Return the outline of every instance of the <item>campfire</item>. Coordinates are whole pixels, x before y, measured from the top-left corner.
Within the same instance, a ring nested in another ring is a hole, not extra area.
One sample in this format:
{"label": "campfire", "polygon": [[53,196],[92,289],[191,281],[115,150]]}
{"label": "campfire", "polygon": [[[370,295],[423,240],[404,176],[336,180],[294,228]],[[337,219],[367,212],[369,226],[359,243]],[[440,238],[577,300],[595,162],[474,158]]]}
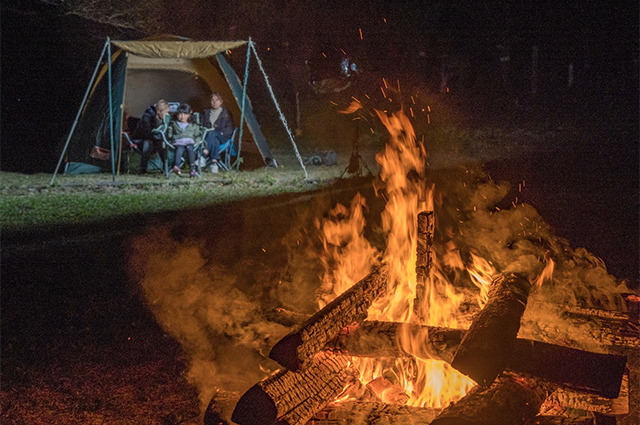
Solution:
{"label": "campfire", "polygon": [[[583,251],[569,249],[561,240],[550,238],[544,224],[534,219],[529,206],[513,203],[510,212],[491,206],[500,194],[489,191],[470,193],[472,200],[463,212],[445,199],[448,195],[429,180],[426,147],[417,141],[408,117],[401,113],[390,116],[378,114],[392,136],[384,151],[376,157],[381,169],[377,193],[385,199],[386,207],[381,217],[384,248],[375,248],[363,237],[365,200],[357,195],[350,207],[338,206],[332,217],[319,225],[324,231],[326,277],[316,294],[320,309],[271,347],[269,355],[281,368],[255,384],[238,400],[230,420],[240,425],[303,424],[554,424],[593,424],[596,418],[612,418],[629,413],[629,388],[624,349],[639,347],[637,321],[628,311],[637,307],[637,299],[623,296],[624,290],[603,295],[585,283],[594,276],[576,282],[576,271],[599,261]],[[208,423],[222,423],[209,412]],[[497,225],[492,217],[502,214],[502,221]]]}

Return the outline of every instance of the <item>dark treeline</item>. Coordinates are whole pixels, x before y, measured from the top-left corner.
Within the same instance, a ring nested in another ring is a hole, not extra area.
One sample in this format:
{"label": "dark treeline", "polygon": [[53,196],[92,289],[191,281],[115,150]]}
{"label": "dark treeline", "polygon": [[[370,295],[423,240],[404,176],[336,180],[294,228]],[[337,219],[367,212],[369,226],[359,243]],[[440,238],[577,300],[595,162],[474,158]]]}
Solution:
{"label": "dark treeline", "polygon": [[[266,2],[260,0],[212,1],[147,0],[139,2],[82,0],[67,2],[52,0],[12,0],[2,5],[2,170],[27,172],[52,171],[57,159],[57,148],[67,135],[106,37],[117,39],[135,39],[158,33],[170,33],[198,40],[247,39],[250,35],[257,45],[277,94],[282,98],[286,113],[291,113],[296,92],[310,93],[309,82],[315,78],[327,78],[340,73],[340,62],[346,57],[356,65],[357,73],[374,81],[384,77],[417,85],[432,93],[447,93],[520,108],[525,112],[535,104],[548,104],[573,109],[577,105],[586,113],[624,121],[623,125],[636,125],[638,91],[638,7],[631,2],[584,1],[580,2],[519,2],[502,0],[484,4],[471,1],[421,1],[384,2],[368,0],[311,2],[302,0]],[[241,54],[230,58],[236,69],[241,69],[244,59]]]}

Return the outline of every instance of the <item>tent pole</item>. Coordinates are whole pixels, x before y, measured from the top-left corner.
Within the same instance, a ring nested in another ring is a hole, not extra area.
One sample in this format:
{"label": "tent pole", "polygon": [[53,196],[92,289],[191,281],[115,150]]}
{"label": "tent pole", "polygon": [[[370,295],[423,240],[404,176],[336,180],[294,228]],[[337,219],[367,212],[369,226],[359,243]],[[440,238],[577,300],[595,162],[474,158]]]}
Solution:
{"label": "tent pole", "polygon": [[243,127],[245,110],[246,96],[248,79],[250,58],[251,48],[251,37],[249,37],[248,42],[246,62],[244,79],[243,88],[243,94],[241,106],[241,111],[240,126],[239,135],[238,152],[236,162],[234,165],[239,172],[240,165],[241,151],[243,131]]}
{"label": "tent pole", "polygon": [[97,62],[95,69],[88,86],[84,96],[69,134],[64,146],[60,157],[54,172],[50,185],[53,185],[56,176],[59,170],[61,164],[78,121],[92,87],[93,84],[106,50],[109,43],[108,39],[104,46],[101,54]]}
{"label": "tent pole", "polygon": [[260,69],[263,75],[273,101],[279,113],[280,118],[283,123],[291,141],[297,158],[305,174],[305,178],[308,178],[308,174],[292,134],[285,117],[279,106],[272,88],[269,82],[268,77],[263,67],[260,59],[253,43],[248,43],[255,56]]}
{"label": "tent pole", "polygon": [[112,176],[112,181],[115,182],[115,172],[114,137],[114,129],[113,116],[112,93],[112,68],[111,45],[110,39],[111,38],[107,37],[108,51],[108,78],[109,108],[110,130],[110,140],[111,154]]}

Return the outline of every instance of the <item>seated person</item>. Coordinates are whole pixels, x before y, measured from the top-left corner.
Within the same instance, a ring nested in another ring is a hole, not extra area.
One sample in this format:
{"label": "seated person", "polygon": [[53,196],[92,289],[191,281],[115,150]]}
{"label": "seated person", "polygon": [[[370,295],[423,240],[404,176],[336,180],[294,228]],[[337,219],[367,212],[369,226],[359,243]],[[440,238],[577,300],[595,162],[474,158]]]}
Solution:
{"label": "seated person", "polygon": [[233,133],[234,126],[231,114],[227,108],[223,106],[223,101],[220,93],[212,93],[210,99],[211,105],[211,109],[205,109],[202,118],[202,124],[205,128],[214,129],[206,134],[204,142],[203,159],[203,163],[206,164],[206,157],[210,158],[212,163],[209,171],[218,173],[218,167],[217,163],[220,159],[220,154],[219,149],[221,144],[223,144],[230,138]]}
{"label": "seated person", "polygon": [[153,130],[163,124],[164,117],[169,111],[169,103],[162,99],[157,101],[155,105],[152,105],[147,108],[132,133],[131,138],[141,152],[140,174],[147,173],[147,164],[152,155],[158,152],[164,164],[164,152],[162,144],[162,136],[158,134],[154,134]]}
{"label": "seated person", "polygon": [[195,169],[196,165],[194,148],[196,143],[201,141],[202,135],[202,130],[200,126],[193,122],[191,115],[192,111],[190,105],[186,104],[181,104],[176,111],[176,116],[177,120],[170,122],[166,133],[167,140],[175,147],[175,164],[173,168],[174,175],[181,175],[180,166],[183,154],[186,148],[190,169],[190,178],[194,178],[196,174]]}

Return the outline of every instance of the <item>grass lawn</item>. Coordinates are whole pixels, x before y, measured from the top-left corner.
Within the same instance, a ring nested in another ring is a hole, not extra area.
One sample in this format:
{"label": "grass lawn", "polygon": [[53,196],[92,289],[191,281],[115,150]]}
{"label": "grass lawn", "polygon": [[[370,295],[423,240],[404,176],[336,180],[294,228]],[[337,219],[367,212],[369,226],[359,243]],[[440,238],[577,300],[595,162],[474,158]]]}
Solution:
{"label": "grass lawn", "polygon": [[184,176],[171,176],[168,180],[162,173],[150,173],[146,175],[125,174],[116,176],[115,181],[109,173],[73,176],[57,175],[54,185],[50,185],[52,174],[38,174],[30,175],[0,171],[0,230],[21,230],[35,225],[42,226],[70,223],[85,223],[119,216],[153,213],[200,207],[212,204],[257,197],[314,190],[336,180],[343,172],[348,158],[341,158],[336,166],[307,166],[307,176],[295,157],[289,153],[277,168],[269,167],[239,172],[203,173],[202,178],[190,179]]}

